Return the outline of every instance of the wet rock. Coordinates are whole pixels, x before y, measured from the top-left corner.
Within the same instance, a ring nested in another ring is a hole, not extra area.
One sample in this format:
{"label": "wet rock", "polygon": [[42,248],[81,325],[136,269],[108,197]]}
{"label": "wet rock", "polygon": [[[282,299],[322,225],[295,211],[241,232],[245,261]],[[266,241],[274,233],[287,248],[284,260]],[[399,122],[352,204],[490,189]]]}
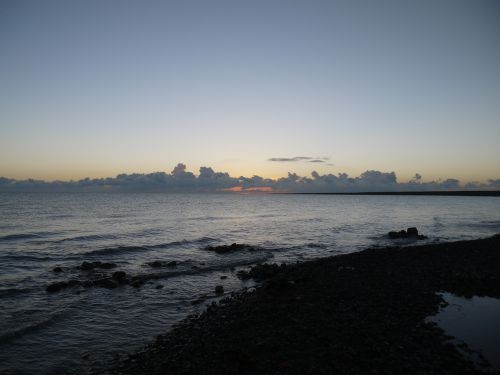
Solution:
{"label": "wet rock", "polygon": [[177,261],[168,261],[170,262],[156,260],[147,264],[154,268],[169,267],[176,267],[177,265]]}
{"label": "wet rock", "polygon": [[144,281],[139,279],[136,279],[132,281],[130,285],[134,287],[135,288],[140,288],[144,283]]}
{"label": "wet rock", "polygon": [[89,288],[93,286],[93,282],[89,280],[87,280],[83,282],[82,283],[81,285],[85,288]]}
{"label": "wet rock", "polygon": [[88,271],[92,270],[96,268],[103,269],[110,269],[116,267],[116,264],[114,263],[97,261],[93,262],[84,261],[80,266],[76,267],[76,268],[81,270]]}
{"label": "wet rock", "polygon": [[115,263],[111,263],[105,262],[107,263],[101,263],[101,265],[96,268],[109,269],[117,267]]}
{"label": "wet rock", "polygon": [[123,284],[127,283],[126,272],[122,271],[115,271],[112,275],[112,279],[117,281],[119,284]]}
{"label": "wet rock", "polygon": [[157,289],[162,289],[164,286],[160,284],[155,287]]}
{"label": "wet rock", "polygon": [[61,267],[58,266],[54,268],[53,270],[54,271],[52,272],[59,273],[63,271]]}
{"label": "wet rock", "polygon": [[220,276],[220,278],[221,280],[226,279],[227,279],[227,276],[223,275],[224,276]]}
{"label": "wet rock", "polygon": [[117,282],[113,280],[110,278],[104,278],[96,280],[92,283],[96,286],[111,289],[115,288],[118,286]]}
{"label": "wet rock", "polygon": [[79,268],[82,270],[91,270],[95,268],[94,263],[89,263],[91,262],[83,261]]}
{"label": "wet rock", "polygon": [[417,237],[418,235],[418,229],[415,227],[411,227],[409,228],[408,228],[406,232],[409,238],[410,237]]}
{"label": "wet rock", "polygon": [[251,249],[251,246],[244,244],[232,243],[234,244],[228,245],[212,246],[208,246],[204,249],[206,250],[215,252],[219,254],[223,254],[232,252],[244,250]]}
{"label": "wet rock", "polygon": [[418,229],[415,227],[411,227],[406,230],[396,231],[392,231],[388,232],[388,237],[391,239],[404,239],[409,238],[422,240],[420,239],[427,239],[427,237],[418,233]]}
{"label": "wet rock", "polygon": [[215,292],[218,296],[219,295],[224,293],[224,289],[222,285],[217,285],[215,288]]}
{"label": "wet rock", "polygon": [[52,293],[60,291],[63,289],[64,289],[69,285],[65,282],[56,282],[47,286],[46,289],[47,292]]}
{"label": "wet rock", "polygon": [[241,270],[236,273],[237,277],[242,280],[247,280],[251,278],[249,271]]}
{"label": "wet rock", "polygon": [[116,280],[120,280],[125,278],[126,276],[126,272],[122,271],[116,271],[112,274],[112,278]]}
{"label": "wet rock", "polygon": [[82,284],[79,280],[75,279],[71,279],[67,282],[67,286],[70,287],[80,286]]}
{"label": "wet rock", "polygon": [[400,238],[400,233],[395,231],[390,231],[388,234],[389,238],[392,239],[396,239]]}
{"label": "wet rock", "polygon": [[285,269],[287,265],[283,264],[280,266],[277,264],[258,264],[250,268],[249,275],[250,277],[258,281],[266,280],[272,277],[278,273],[281,269]]}

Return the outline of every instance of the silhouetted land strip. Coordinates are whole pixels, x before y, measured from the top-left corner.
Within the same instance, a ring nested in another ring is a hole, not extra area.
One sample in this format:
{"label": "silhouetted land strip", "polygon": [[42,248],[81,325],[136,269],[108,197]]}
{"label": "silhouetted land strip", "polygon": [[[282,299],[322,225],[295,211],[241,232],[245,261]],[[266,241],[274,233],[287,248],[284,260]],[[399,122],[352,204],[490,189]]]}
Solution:
{"label": "silhouetted land strip", "polygon": [[470,191],[464,190],[466,191],[407,191],[385,192],[363,192],[341,193],[284,193],[287,194],[298,194],[305,195],[303,194],[322,195],[397,195],[420,196],[489,196],[500,197],[500,190],[488,191]]}
{"label": "silhouetted land strip", "polygon": [[123,366],[111,373],[136,374],[476,374],[481,372],[462,356],[438,327],[425,321],[426,317],[437,312],[442,301],[437,292],[446,291],[463,296],[482,295],[500,298],[500,235],[486,239],[401,248],[396,247],[374,249],[286,266],[271,265],[257,266],[249,272],[250,276],[262,281],[261,286],[251,293],[239,293],[209,307],[203,314],[189,318],[141,352],[134,355]]}

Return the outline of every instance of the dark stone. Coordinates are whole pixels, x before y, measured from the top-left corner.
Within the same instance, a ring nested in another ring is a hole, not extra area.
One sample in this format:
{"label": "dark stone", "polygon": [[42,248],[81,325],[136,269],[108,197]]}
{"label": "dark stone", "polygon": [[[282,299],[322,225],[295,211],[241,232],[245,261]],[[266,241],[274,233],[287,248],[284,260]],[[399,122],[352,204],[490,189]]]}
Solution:
{"label": "dark stone", "polygon": [[175,267],[177,266],[177,262],[176,261],[172,261],[168,262],[156,260],[157,261],[155,261],[148,263],[151,267],[155,268],[166,267]]}
{"label": "dark stone", "polygon": [[136,279],[137,280],[133,280],[130,285],[134,287],[135,288],[140,288],[144,283],[144,281]]}
{"label": "dark stone", "polygon": [[69,285],[65,282],[57,282],[51,284],[46,287],[46,291],[50,293],[57,292],[61,290],[66,288]]}
{"label": "dark stone", "polygon": [[219,295],[224,293],[224,289],[222,285],[217,285],[215,288],[215,293]]}
{"label": "dark stone", "polygon": [[157,260],[157,261],[150,262],[149,265],[154,268],[159,268],[163,266],[163,262]]}
{"label": "dark stone", "polygon": [[82,284],[79,280],[75,279],[71,279],[67,282],[67,286],[69,287],[80,286]]}
{"label": "dark stone", "polygon": [[242,280],[247,280],[251,278],[249,271],[241,270],[236,273],[237,277]]}
{"label": "dark stone", "polygon": [[95,281],[94,280],[94,285],[100,287],[111,289],[115,288],[119,285],[117,283],[110,278],[103,278]]}
{"label": "dark stone", "polygon": [[98,268],[107,269],[115,268],[116,266],[116,264],[114,263],[102,263],[102,265],[101,263],[99,267],[98,265]]}
{"label": "dark stone", "polygon": [[428,237],[419,234],[417,228],[415,227],[411,227],[407,229],[407,231],[403,230],[399,231],[400,232],[394,231],[390,231],[387,236],[391,239],[402,239],[409,238],[422,240],[420,239],[425,239]]}
{"label": "dark stone", "polygon": [[209,251],[213,251],[219,254],[223,254],[236,251],[249,249],[252,247],[248,246],[250,245],[233,243],[234,244],[229,245],[213,246],[207,246],[205,249]]}
{"label": "dark stone", "polygon": [[116,280],[118,280],[122,279],[126,277],[126,272],[122,271],[116,271],[112,274],[112,278]]}
{"label": "dark stone", "polygon": [[116,267],[116,264],[106,262],[104,263],[100,261],[91,262],[84,261],[81,265],[76,268],[86,271],[92,270],[96,268],[106,269],[110,269]]}
{"label": "dark stone", "polygon": [[156,289],[162,289],[164,286],[160,284],[156,286]]}
{"label": "dark stone", "polygon": [[123,271],[115,271],[112,275],[112,279],[113,279],[117,281],[121,284],[127,283],[126,282],[126,273]]}
{"label": "dark stone", "polygon": [[390,231],[388,234],[389,238],[394,239],[400,238],[399,237],[399,232],[394,231]]}
{"label": "dark stone", "polygon": [[88,288],[92,287],[93,284],[92,281],[88,280],[86,282],[85,280],[82,284],[83,287]]}
{"label": "dark stone", "polygon": [[86,270],[85,271],[94,269],[95,267],[94,263],[89,263],[91,262],[84,261],[79,268],[82,270]]}
{"label": "dark stone", "polygon": [[221,279],[224,280],[222,279],[227,279],[227,276],[223,275],[225,276],[220,276],[220,280]]}
{"label": "dark stone", "polygon": [[409,228],[408,228],[406,232],[409,237],[418,237],[418,229],[415,227],[411,227]]}
{"label": "dark stone", "polygon": [[63,271],[61,267],[58,266],[54,268],[53,270],[54,271],[52,272],[59,273]]}

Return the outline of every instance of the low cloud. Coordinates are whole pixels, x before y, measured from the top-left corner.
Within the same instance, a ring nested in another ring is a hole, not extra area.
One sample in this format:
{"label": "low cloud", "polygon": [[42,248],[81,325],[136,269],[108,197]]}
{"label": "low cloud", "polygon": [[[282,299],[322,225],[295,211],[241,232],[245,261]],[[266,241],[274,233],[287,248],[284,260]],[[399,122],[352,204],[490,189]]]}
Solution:
{"label": "low cloud", "polygon": [[[55,181],[51,182],[30,179],[24,180],[15,180],[0,176],[0,191],[148,191],[167,192],[237,192],[241,193],[264,192],[329,193],[335,193],[409,191],[431,191],[464,189],[485,190],[500,190],[500,179],[490,179],[487,183],[469,182],[462,184],[459,180],[451,178],[424,182],[422,175],[416,173],[408,182],[400,182],[394,172],[385,172],[373,170],[367,171],[356,177],[351,177],[347,173],[329,174],[323,174],[313,171],[310,176],[301,176],[291,172],[285,177],[274,179],[269,179],[258,176],[247,177],[243,176],[233,177],[225,172],[217,172],[209,167],[201,167],[197,175],[187,170],[186,164],[178,163],[170,173],[160,172],[145,174],[120,174],[115,177],[93,179],[87,178],[76,181]],[[324,162],[323,158],[296,157],[313,163]]]}
{"label": "low cloud", "polygon": [[325,162],[329,160],[329,158],[325,157],[321,158],[321,157],[298,156],[297,156],[295,157],[275,157],[267,159],[268,161],[275,162],[305,162],[320,163]]}

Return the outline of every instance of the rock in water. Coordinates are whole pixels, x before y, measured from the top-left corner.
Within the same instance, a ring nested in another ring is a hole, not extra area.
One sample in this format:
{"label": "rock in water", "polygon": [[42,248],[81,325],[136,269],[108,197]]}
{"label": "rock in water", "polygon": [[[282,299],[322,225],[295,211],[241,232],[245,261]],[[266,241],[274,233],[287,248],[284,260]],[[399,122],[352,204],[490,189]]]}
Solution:
{"label": "rock in water", "polygon": [[111,263],[105,262],[107,263],[102,263],[97,267],[104,269],[108,269],[115,268],[117,264]]}
{"label": "rock in water", "polygon": [[177,262],[176,261],[172,261],[168,262],[156,260],[157,261],[155,261],[148,263],[151,267],[155,268],[166,267],[175,267],[177,266]]}
{"label": "rock in water", "polygon": [[215,252],[219,254],[223,254],[233,252],[233,251],[248,250],[252,249],[252,247],[248,245],[244,244],[233,243],[230,245],[210,246],[205,247],[206,250]]}
{"label": "rock in water", "polygon": [[123,271],[115,271],[112,275],[112,279],[113,279],[119,282],[117,283],[123,284],[127,282],[126,275],[127,274]]}
{"label": "rock in water", "polygon": [[80,267],[81,270],[91,270],[95,267],[94,263],[90,263],[90,262],[85,261],[83,262],[82,263]]}
{"label": "rock in water", "polygon": [[399,236],[399,232],[394,231],[390,231],[388,234],[389,238],[391,239],[395,239],[400,238]]}
{"label": "rock in water", "polygon": [[409,238],[410,237],[418,237],[418,229],[415,227],[412,227],[408,228],[406,232]]}
{"label": "rock in water", "polygon": [[51,284],[46,287],[46,291],[50,293],[57,292],[61,290],[66,288],[68,286],[66,282],[58,282]]}
{"label": "rock in water", "polygon": [[215,288],[215,292],[218,296],[219,295],[224,293],[224,289],[222,285],[217,285]]}
{"label": "rock in water", "polygon": [[427,237],[423,235],[419,234],[418,229],[415,227],[410,227],[405,231],[406,230],[396,231],[392,231],[388,232],[388,237],[391,239],[403,239],[407,238],[423,240],[421,239],[427,239]]}
{"label": "rock in water", "polygon": [[115,288],[119,285],[116,282],[109,278],[102,278],[104,279],[99,279],[95,281],[94,280],[94,285],[97,286],[106,288],[111,289]]}

